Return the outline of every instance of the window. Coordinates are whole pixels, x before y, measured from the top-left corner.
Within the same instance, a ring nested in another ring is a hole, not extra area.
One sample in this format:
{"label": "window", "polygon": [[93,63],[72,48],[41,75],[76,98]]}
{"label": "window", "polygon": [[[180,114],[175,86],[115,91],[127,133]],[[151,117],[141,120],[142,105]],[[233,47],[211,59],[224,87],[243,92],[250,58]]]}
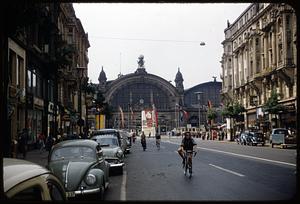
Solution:
{"label": "window", "polygon": [[28,70],[27,73],[27,82],[28,92],[32,92],[32,74],[31,70]]}

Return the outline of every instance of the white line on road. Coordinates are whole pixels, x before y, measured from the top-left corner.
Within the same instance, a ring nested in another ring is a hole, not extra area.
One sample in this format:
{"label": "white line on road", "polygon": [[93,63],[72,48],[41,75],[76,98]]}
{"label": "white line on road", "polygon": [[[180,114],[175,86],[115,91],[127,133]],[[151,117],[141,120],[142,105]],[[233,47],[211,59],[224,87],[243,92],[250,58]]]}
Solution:
{"label": "white line on road", "polygon": [[[230,152],[227,152],[219,150],[207,148],[202,147],[198,147],[196,148],[201,149],[211,151],[227,154],[241,157],[254,159],[259,160],[275,163],[287,165],[296,167],[296,164],[285,162],[279,161],[257,157],[246,155],[239,154]],[[180,145],[179,144],[171,141],[168,142],[174,144]]]}
{"label": "white line on road", "polygon": [[219,150],[212,149],[200,147],[197,147],[197,148],[206,150],[218,152],[228,154],[237,156],[242,157],[254,159],[259,160],[270,162],[282,164],[293,166],[297,167],[296,166],[296,164],[295,164],[284,162],[268,159],[266,159],[258,157],[251,156],[239,154],[228,152],[223,151]]}
{"label": "white line on road", "polygon": [[124,165],[122,180],[120,192],[120,200],[122,201],[126,201],[126,187],[127,177],[127,173],[126,168],[124,168],[125,167]]}
{"label": "white line on road", "polygon": [[244,177],[246,175],[240,174],[238,173],[224,168],[211,164],[209,164],[209,165],[219,169],[233,174],[241,177]]}

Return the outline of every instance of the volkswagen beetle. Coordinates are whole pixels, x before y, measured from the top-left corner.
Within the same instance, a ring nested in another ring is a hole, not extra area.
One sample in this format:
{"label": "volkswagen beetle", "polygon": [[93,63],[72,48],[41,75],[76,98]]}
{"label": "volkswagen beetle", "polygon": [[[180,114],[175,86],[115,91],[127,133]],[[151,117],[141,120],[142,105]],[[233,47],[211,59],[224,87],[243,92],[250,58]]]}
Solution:
{"label": "volkswagen beetle", "polygon": [[19,202],[30,201],[34,201],[38,202],[45,201],[66,201],[66,196],[64,188],[60,180],[51,172],[46,168],[32,162],[24,160],[12,158],[3,158],[3,174],[4,194],[7,199]]}
{"label": "volkswagen beetle", "polygon": [[68,198],[77,197],[75,196],[82,195],[93,194],[98,196],[100,200],[103,199],[105,189],[107,189],[109,182],[109,163],[105,161],[101,148],[97,142],[87,139],[77,139],[73,140],[69,140],[61,142],[55,145],[51,150],[49,154],[47,167],[61,180],[66,190],[66,194]]}

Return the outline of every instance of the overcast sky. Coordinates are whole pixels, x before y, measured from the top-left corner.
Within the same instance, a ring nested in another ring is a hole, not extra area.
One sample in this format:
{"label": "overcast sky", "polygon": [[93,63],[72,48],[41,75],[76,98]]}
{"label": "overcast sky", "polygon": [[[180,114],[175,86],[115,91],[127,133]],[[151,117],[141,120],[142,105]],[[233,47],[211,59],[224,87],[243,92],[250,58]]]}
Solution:
{"label": "overcast sky", "polygon": [[[171,82],[175,85],[174,80],[179,66],[184,79],[184,88],[187,89],[204,82],[212,81],[215,75],[220,82],[221,65],[220,62],[223,52],[223,48],[221,42],[225,39],[224,30],[227,26],[227,19],[232,24],[250,4],[224,3],[205,4],[197,3],[174,4],[167,3],[163,4],[129,3],[125,4],[121,3],[75,3],[73,4],[77,17],[80,19],[85,30],[88,34],[91,47],[88,50],[89,61],[88,68],[88,75],[90,80],[94,83],[98,83],[98,78],[102,65],[109,81],[116,79],[120,71],[123,75],[135,72],[138,66],[137,61],[140,54],[144,55],[146,72],[157,75]],[[205,42],[205,46],[200,46],[200,42]]]}

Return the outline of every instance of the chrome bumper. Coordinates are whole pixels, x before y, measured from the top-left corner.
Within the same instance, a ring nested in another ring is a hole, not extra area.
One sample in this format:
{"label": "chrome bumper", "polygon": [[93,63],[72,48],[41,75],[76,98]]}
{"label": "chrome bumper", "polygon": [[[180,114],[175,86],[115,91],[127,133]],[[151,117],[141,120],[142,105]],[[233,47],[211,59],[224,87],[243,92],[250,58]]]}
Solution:
{"label": "chrome bumper", "polygon": [[124,166],[124,163],[110,163],[110,167],[112,168],[116,167],[120,167]]}
{"label": "chrome bumper", "polygon": [[79,190],[66,192],[66,197],[67,197],[71,198],[77,196],[75,195],[80,195],[91,194],[98,193],[100,192],[100,188],[95,188],[97,189],[91,189]]}

